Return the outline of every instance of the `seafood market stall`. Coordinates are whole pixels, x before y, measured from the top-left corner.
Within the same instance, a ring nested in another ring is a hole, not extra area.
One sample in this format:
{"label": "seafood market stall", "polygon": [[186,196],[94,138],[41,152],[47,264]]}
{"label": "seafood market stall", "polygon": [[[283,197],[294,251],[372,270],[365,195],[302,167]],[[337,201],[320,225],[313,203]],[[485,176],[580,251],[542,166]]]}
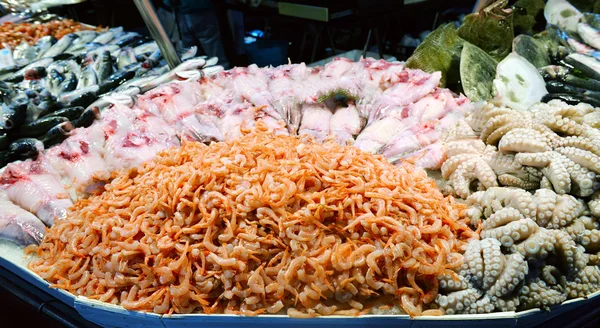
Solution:
{"label": "seafood market stall", "polygon": [[[600,288],[600,51],[600,17],[563,0],[509,2],[500,0],[466,17],[461,25],[444,24],[430,34],[407,61],[338,58],[314,68],[303,63],[261,68],[255,65],[224,70],[213,58],[197,57],[193,48],[178,54],[181,63],[169,67],[156,41],[115,27],[106,29],[68,23],[68,27],[36,24],[22,41],[6,36],[7,63],[0,71],[1,111],[0,120],[0,281],[18,278],[32,291],[19,293],[49,313],[74,313],[67,325],[132,326],[232,326],[270,325],[369,326],[584,327],[597,325]],[[63,310],[44,305],[51,299]]]}

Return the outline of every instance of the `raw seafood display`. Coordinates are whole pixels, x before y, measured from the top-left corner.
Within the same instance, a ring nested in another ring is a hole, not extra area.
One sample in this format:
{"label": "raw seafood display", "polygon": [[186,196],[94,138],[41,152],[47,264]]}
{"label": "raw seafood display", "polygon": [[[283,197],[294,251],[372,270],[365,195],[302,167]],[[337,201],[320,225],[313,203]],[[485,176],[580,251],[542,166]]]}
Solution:
{"label": "raw seafood display", "polygon": [[68,34],[58,41],[53,36],[45,36],[32,46],[24,42],[13,51],[15,65],[0,69],[0,87],[3,103],[0,112],[0,166],[13,161],[37,157],[40,142],[46,149],[63,141],[73,129],[89,126],[99,115],[98,107],[108,104],[103,100],[98,100],[101,96],[121,92],[131,95],[147,90],[176,78],[177,73],[186,70],[192,70],[204,64],[204,60],[192,59],[196,53],[196,47],[187,50],[181,56],[184,63],[174,71],[169,70],[155,42],[148,42],[147,38],[136,33],[126,32],[121,28],[113,28],[103,32],[85,30]]}
{"label": "raw seafood display", "polygon": [[[520,311],[536,308],[550,309],[569,299],[584,298],[600,290],[600,108],[600,16],[581,12],[565,0],[519,0],[510,7],[502,0],[466,17],[461,26],[445,25],[432,32],[407,62],[336,59],[323,67],[310,68],[301,63],[259,69],[256,65],[224,71],[210,58],[190,59],[171,72],[161,67],[157,46],[136,34],[116,29],[70,33],[58,41],[46,36],[33,44],[21,43],[12,52],[15,66],[0,72],[0,95],[5,105],[0,108],[0,164],[8,163],[0,177],[0,238],[28,247],[33,257],[30,268],[59,289],[130,309],[160,313],[287,314],[294,317],[357,315],[400,309],[409,316]],[[440,177],[436,187],[421,168]],[[195,48],[181,56],[194,57]]]}
{"label": "raw seafood display", "polygon": [[586,205],[571,195],[560,195],[548,189],[539,189],[533,194],[519,188],[494,187],[477,192],[468,197],[466,213],[472,224],[481,226],[481,239],[470,242],[464,254],[465,262],[457,271],[459,278],[443,277],[440,281],[440,295],[436,301],[447,314],[472,313],[488,313],[494,311],[519,311],[534,308],[548,308],[569,299],[586,296],[600,289],[600,270],[598,266],[599,224],[596,217],[590,215]]}
{"label": "raw seafood display", "polygon": [[465,199],[474,191],[500,186],[516,187],[528,190],[534,190],[540,188],[549,188],[560,194],[570,194],[582,197],[590,196],[600,188],[600,182],[597,176],[600,172],[600,152],[598,148],[600,141],[600,131],[586,123],[595,122],[596,110],[589,105],[583,103],[573,106],[558,100],[547,103],[539,103],[533,106],[526,112],[519,112],[503,107],[497,107],[490,103],[480,106],[467,118],[468,124],[460,124],[461,133],[448,139],[445,145],[448,159],[442,166],[442,176],[450,181],[445,187],[446,191]]}
{"label": "raw seafood display", "polygon": [[0,48],[8,47],[14,49],[23,43],[31,45],[35,44],[40,39],[47,36],[51,36],[57,39],[61,39],[64,36],[71,33],[86,30],[94,30],[101,31],[105,29],[101,28],[91,27],[74,21],[70,19],[59,19],[43,23],[31,23],[27,22],[19,23],[13,23],[7,22],[0,25]]}
{"label": "raw seafood display", "polygon": [[461,251],[468,240],[476,236],[462,216],[463,206],[443,197],[427,174],[408,163],[395,167],[381,157],[330,141],[319,143],[313,139],[278,135],[260,120],[253,131],[234,140],[207,145],[197,142],[186,142],[179,148],[165,150],[144,165],[118,172],[102,194],[78,201],[66,219],[58,221],[49,231],[40,246],[31,248],[39,257],[31,262],[30,268],[55,286],[77,294],[123,306],[127,309],[163,313],[220,312],[250,315],[285,312],[292,317],[310,317],[320,315],[355,315],[368,312],[372,302],[381,298],[397,305],[412,316],[438,312],[429,309],[438,291],[437,277],[463,264]]}
{"label": "raw seafood display", "polygon": [[[193,59],[183,63],[184,70],[175,68],[179,75],[189,77],[188,81],[179,81],[163,85],[138,96],[119,94],[108,98],[113,104],[102,111],[100,120],[90,121],[91,126],[78,128],[69,132],[69,137],[53,148],[43,151],[44,145],[33,138],[23,149],[38,159],[8,165],[3,175],[6,179],[1,188],[7,190],[26,177],[14,178],[12,172],[22,172],[18,168],[23,165],[42,167],[64,186],[64,191],[57,190],[44,199],[53,199],[66,193],[74,201],[100,188],[114,170],[131,168],[151,159],[162,150],[180,144],[181,139],[205,142],[230,140],[241,135],[243,129],[252,128],[259,119],[281,134],[296,133],[313,136],[318,142],[331,138],[342,144],[353,141],[356,135],[355,147],[374,153],[382,154],[392,162],[402,166],[404,158],[411,158],[419,167],[438,168],[444,158],[440,137],[442,130],[460,119],[470,106],[466,98],[454,96],[449,90],[438,88],[439,74],[430,75],[418,70],[405,69],[402,64],[368,59],[355,63],[345,60],[337,60],[321,68],[308,68],[303,64],[261,69],[254,66],[222,72],[220,67],[207,67],[197,72],[193,68],[211,64],[201,59]],[[9,200],[18,204],[16,191]],[[53,220],[40,217],[49,226]],[[265,87],[258,91],[252,86]],[[21,204],[28,211],[36,211]],[[145,90],[142,85],[136,92]]]}

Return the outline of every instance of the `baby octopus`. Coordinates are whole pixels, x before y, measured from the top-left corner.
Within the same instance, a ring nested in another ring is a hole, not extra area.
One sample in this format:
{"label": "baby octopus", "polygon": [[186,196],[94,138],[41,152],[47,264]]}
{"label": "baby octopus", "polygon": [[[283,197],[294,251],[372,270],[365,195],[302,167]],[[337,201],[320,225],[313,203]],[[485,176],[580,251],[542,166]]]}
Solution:
{"label": "baby octopus", "polygon": [[466,120],[468,124],[457,125],[454,129],[462,129],[462,133],[451,131],[450,136],[444,139],[447,158],[442,167],[442,176],[449,181],[447,192],[466,199],[471,193],[497,186],[515,187],[527,190],[550,189],[559,194],[569,194],[587,198],[600,188],[600,130],[589,124],[594,124],[597,115],[593,107],[583,104],[572,106],[558,100],[554,100],[546,104],[541,103],[533,105],[528,112],[518,112],[505,108],[496,107],[491,103],[480,106]]}
{"label": "baby octopus", "polygon": [[441,292],[436,301],[446,314],[474,313],[487,313],[495,311],[519,311],[534,308],[547,308],[569,299],[586,296],[600,289],[600,270],[597,265],[600,257],[600,224],[585,203],[570,195],[560,194],[548,189],[541,189],[533,193],[517,188],[491,187],[486,190],[476,192],[468,197],[466,214],[472,225],[480,227],[482,240],[471,241],[466,248],[463,265],[455,271],[458,275],[445,275],[439,279]]}

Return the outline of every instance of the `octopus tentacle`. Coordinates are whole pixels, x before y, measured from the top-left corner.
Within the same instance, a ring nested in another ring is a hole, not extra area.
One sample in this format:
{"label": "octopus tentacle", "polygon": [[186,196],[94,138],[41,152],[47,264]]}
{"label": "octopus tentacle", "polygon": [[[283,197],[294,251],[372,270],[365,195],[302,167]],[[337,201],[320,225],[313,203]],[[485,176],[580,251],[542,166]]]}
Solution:
{"label": "octopus tentacle", "polygon": [[555,149],[555,151],[565,156],[575,163],[580,165],[595,173],[600,174],[600,156],[596,155],[590,151],[573,147],[560,147]]}
{"label": "octopus tentacle", "polygon": [[467,313],[470,308],[471,304],[476,303],[481,296],[480,292],[474,288],[464,290],[456,291],[446,295],[439,294],[436,299],[436,303],[444,310],[446,314],[456,314]]}
{"label": "octopus tentacle", "polygon": [[497,178],[495,173],[485,161],[481,158],[471,158],[473,159],[461,163],[453,174],[450,179],[455,189],[456,194],[460,197],[467,198],[471,192],[470,189],[472,181],[478,180],[485,188],[489,188],[498,186]]}
{"label": "octopus tentacle", "polygon": [[559,291],[553,289],[545,283],[545,281],[539,278],[534,278],[527,281],[522,288],[520,293],[519,300],[520,301],[519,310],[526,310],[534,308],[543,308],[547,309],[551,306],[560,304],[566,300],[567,296]]}
{"label": "octopus tentacle", "polygon": [[483,254],[484,268],[482,290],[488,290],[496,282],[501,275],[505,268],[505,258],[501,251],[501,245],[499,241],[494,239],[484,239],[481,243]]}
{"label": "octopus tentacle", "polygon": [[510,295],[515,289],[525,278],[528,272],[528,265],[524,258],[521,254],[515,253],[507,256],[507,261],[505,269],[495,283],[489,289],[487,294],[491,297],[497,297],[499,298]]}
{"label": "octopus tentacle", "polygon": [[579,271],[572,281],[565,282],[567,294],[569,298],[586,297],[590,294],[600,289],[600,268],[597,266],[586,266],[584,269]]}
{"label": "octopus tentacle", "polygon": [[513,153],[525,152],[534,153],[550,151],[552,150],[547,139],[539,132],[533,129],[521,128],[515,128],[506,133],[499,142],[498,149],[504,153],[515,152]]}

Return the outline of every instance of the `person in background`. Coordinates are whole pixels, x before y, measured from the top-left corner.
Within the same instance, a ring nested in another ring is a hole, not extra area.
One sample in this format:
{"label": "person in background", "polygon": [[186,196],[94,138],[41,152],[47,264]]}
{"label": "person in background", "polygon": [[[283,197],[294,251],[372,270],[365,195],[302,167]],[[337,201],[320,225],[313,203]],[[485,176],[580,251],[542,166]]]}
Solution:
{"label": "person in background", "polygon": [[220,65],[227,69],[229,68],[229,62],[225,54],[223,43],[221,39],[219,24],[215,8],[210,0],[163,0],[164,4],[172,9],[175,15],[178,24],[181,41],[183,47],[200,46],[208,57],[217,57]]}

